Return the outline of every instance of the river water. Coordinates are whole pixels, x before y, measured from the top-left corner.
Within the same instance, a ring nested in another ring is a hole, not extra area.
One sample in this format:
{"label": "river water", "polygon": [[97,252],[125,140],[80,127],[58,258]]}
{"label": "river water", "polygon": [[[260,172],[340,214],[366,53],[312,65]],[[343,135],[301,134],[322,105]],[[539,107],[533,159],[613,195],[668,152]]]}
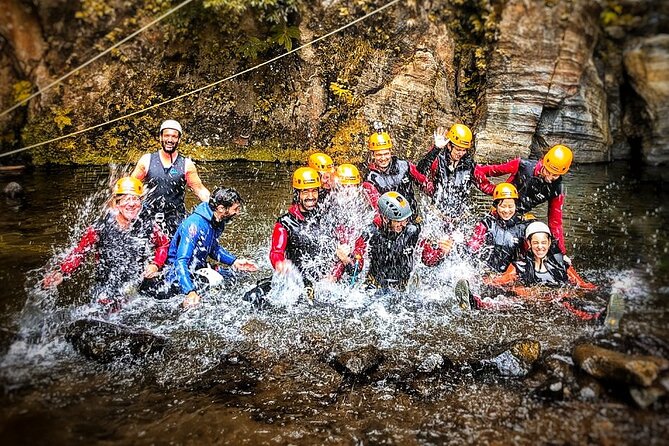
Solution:
{"label": "river water", "polygon": [[[663,444],[669,432],[666,401],[642,411],[616,393],[548,402],[533,395],[533,379],[481,377],[466,367],[494,346],[521,338],[539,341],[543,350],[568,355],[576,341],[601,336],[650,340],[666,354],[669,350],[669,212],[667,183],[660,180],[660,171],[633,172],[624,164],[576,166],[566,178],[565,230],[568,248],[578,270],[601,289],[590,298],[601,305],[611,287],[624,291],[627,310],[618,335],[605,334],[599,325],[575,319],[557,305],[527,305],[504,312],[461,312],[453,302],[452,281],[467,276],[477,290],[477,270],[455,259],[435,268],[417,267],[416,279],[406,294],[375,297],[358,288],[319,284],[313,306],[299,297],[299,286],[288,281],[273,291],[274,307],[258,312],[239,298],[258,279],[271,274],[267,256],[272,226],[290,202],[290,166],[244,163],[201,163],[198,168],[206,185],[223,184],[237,188],[246,199],[245,211],[228,227],[220,242],[233,253],[258,260],[262,271],[207,299],[199,309],[182,311],[179,298],[161,302],[135,297],[119,313],[107,314],[88,302],[86,270],[54,293],[42,291],[35,285],[47,267],[54,264],[101,211],[109,181],[109,168],[43,168],[21,174],[0,174],[0,182],[19,181],[27,191],[25,202],[0,202],[0,379],[4,391],[0,399],[0,435],[3,444],[76,444],[93,442],[131,444],[482,444],[590,443]],[[93,317],[148,330],[171,340],[166,353],[142,358],[120,358],[104,365],[84,358],[64,339],[65,328],[75,319]],[[337,372],[333,357],[363,348],[383,357],[371,378],[351,378]],[[421,373],[431,362],[444,360],[456,364],[440,373]],[[479,213],[489,207],[489,198],[477,195],[475,202]]]}

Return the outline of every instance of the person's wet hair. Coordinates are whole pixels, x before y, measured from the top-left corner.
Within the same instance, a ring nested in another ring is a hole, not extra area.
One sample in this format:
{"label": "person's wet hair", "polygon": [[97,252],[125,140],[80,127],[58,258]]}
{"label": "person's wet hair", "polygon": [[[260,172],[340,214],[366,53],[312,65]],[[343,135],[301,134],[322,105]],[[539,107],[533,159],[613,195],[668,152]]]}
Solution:
{"label": "person's wet hair", "polygon": [[231,188],[225,188],[219,186],[211,193],[209,203],[209,205],[213,211],[219,206],[223,206],[224,208],[228,208],[236,203],[243,204],[243,200],[241,196],[235,189]]}

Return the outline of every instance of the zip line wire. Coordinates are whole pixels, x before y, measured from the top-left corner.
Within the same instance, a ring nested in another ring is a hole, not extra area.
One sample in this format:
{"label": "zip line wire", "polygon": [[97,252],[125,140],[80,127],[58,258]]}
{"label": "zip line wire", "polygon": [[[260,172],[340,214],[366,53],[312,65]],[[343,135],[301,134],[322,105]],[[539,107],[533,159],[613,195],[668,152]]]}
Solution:
{"label": "zip line wire", "polygon": [[346,24],[341,27],[278,56],[237,73],[204,86],[145,108],[86,128],[75,132],[8,152],[0,154],[0,158],[18,153],[74,136],[111,124],[145,112],[208,89],[269,64],[327,38],[344,30],[392,6],[402,0],[393,0],[388,3],[355,20]]}
{"label": "zip line wire", "polygon": [[103,56],[147,29],[186,5],[192,2],[194,0],[186,0],[169,10],[149,23],[120,41],[84,63],[80,65],[61,77],[52,82],[45,87],[39,90],[0,113],[0,117],[1,117],[23,105],[35,97],[42,94],[47,90],[63,81],[69,77]]}

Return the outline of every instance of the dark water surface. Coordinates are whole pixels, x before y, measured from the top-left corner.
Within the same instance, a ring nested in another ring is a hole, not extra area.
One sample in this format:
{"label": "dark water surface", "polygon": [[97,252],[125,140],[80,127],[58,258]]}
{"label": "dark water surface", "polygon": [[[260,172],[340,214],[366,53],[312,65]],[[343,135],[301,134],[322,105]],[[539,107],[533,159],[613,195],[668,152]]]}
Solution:
{"label": "dark water surface", "polygon": [[[0,377],[4,392],[0,397],[0,436],[2,444],[77,444],[90,442],[132,444],[485,444],[588,443],[629,444],[666,444],[669,428],[666,402],[647,410],[638,409],[618,395],[604,395],[594,400],[575,398],[547,402],[532,396],[532,379],[479,378],[466,371],[426,376],[407,371],[437,354],[464,364],[492,345],[526,337],[541,342],[542,350],[569,353],[577,340],[603,334],[598,325],[573,319],[556,305],[528,306],[511,311],[463,313],[453,305],[452,282],[466,276],[476,285],[477,272],[457,261],[432,269],[418,266],[417,281],[407,295],[375,299],[360,290],[328,285],[317,286],[317,306],[300,301],[293,283],[276,291],[277,308],[259,313],[240,301],[241,293],[270,271],[267,257],[271,227],[290,201],[290,166],[243,163],[209,163],[198,166],[206,186],[222,183],[237,188],[246,199],[245,212],[227,228],[221,241],[232,253],[256,259],[263,270],[190,312],[181,311],[179,298],[159,302],[138,298],[116,315],[103,315],[111,321],[148,329],[171,340],[169,353],[140,360],[125,358],[103,365],[82,358],[63,337],[65,327],[74,319],[100,315],[84,293],[86,274],[52,294],[34,287],[52,257],[61,255],[99,214],[109,182],[109,168],[43,168],[19,175],[0,174],[1,185],[17,180],[27,189],[25,203],[0,202]],[[565,229],[568,247],[578,271],[602,288],[593,298],[598,303],[612,287],[625,291],[627,310],[619,336],[650,339],[669,350],[669,205],[669,187],[652,172],[632,173],[625,164],[578,166],[566,177]],[[343,377],[331,366],[331,355],[369,345],[384,353],[377,379],[356,381]],[[490,205],[488,198],[479,196],[476,202],[481,213]]]}

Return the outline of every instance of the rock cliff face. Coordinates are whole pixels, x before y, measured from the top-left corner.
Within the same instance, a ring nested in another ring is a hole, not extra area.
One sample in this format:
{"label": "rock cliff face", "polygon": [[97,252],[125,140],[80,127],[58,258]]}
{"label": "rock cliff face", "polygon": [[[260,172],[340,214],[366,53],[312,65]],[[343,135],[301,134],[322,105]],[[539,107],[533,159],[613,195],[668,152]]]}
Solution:
{"label": "rock cliff face", "polygon": [[[502,161],[515,156],[540,156],[548,147],[559,142],[573,147],[577,162],[598,162],[639,156],[649,164],[669,161],[669,121],[667,111],[669,84],[669,5],[659,0],[593,1],[496,0],[455,2],[403,1],[360,23],[287,57],[201,92],[85,134],[29,151],[33,162],[99,163],[136,160],[140,153],[156,147],[155,132],[162,118],[181,119],[187,133],[183,149],[196,158],[303,161],[305,151],[316,149],[332,152],[338,160],[360,161],[366,154],[365,141],[374,120],[385,122],[400,155],[417,159],[427,150],[434,128],[463,121],[476,133],[476,158],[482,162]],[[79,72],[58,87],[0,119],[0,150],[4,152],[82,129],[164,101],[257,64],[334,30],[388,2],[366,0],[258,2],[256,7],[236,0],[196,1]],[[166,1],[150,0],[140,6],[122,2],[46,0],[33,4],[25,0],[9,0],[13,12],[0,28],[1,72],[8,81],[0,87],[0,106],[2,110],[123,38],[170,6]],[[33,34],[36,47],[24,45]]]}

